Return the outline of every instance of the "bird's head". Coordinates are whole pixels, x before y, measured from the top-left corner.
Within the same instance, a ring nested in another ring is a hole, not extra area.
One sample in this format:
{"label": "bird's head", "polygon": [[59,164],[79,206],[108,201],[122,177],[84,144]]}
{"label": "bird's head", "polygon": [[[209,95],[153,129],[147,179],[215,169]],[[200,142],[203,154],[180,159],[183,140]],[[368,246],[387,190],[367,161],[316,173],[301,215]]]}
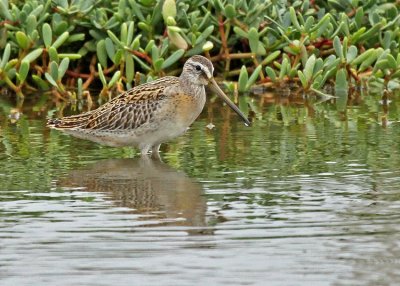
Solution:
{"label": "bird's head", "polygon": [[214,68],[210,60],[205,57],[199,55],[195,55],[188,59],[184,65],[181,77],[184,77],[190,84],[208,86],[206,85],[210,85],[217,95],[223,99],[231,109],[235,111],[243,120],[248,127],[250,124],[249,120],[229,98],[221,89],[216,82],[213,76]]}
{"label": "bird's head", "polygon": [[193,84],[200,85],[208,85],[210,81],[213,77],[214,68],[210,60],[202,56],[197,55],[193,56],[187,60],[183,68],[183,72],[188,80]]}

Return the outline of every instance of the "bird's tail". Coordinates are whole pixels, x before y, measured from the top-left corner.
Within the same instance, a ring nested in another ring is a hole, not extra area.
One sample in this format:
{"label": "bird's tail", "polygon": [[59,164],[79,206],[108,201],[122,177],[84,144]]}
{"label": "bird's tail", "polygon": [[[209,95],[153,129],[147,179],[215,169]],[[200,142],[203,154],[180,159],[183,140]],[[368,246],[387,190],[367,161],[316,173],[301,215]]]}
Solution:
{"label": "bird's tail", "polygon": [[47,126],[50,128],[59,129],[68,129],[79,128],[83,126],[87,120],[90,115],[88,113],[84,113],[82,114],[76,115],[60,118],[49,119],[47,122]]}

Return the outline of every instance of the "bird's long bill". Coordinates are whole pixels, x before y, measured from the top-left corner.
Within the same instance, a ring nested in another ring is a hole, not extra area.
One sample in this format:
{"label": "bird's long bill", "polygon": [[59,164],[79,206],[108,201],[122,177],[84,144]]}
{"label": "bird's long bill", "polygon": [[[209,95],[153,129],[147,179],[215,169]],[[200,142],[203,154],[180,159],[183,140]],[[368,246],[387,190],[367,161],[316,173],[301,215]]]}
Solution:
{"label": "bird's long bill", "polygon": [[240,110],[229,98],[221,89],[213,78],[211,78],[210,81],[211,82],[214,89],[219,97],[223,99],[229,107],[237,113],[243,120],[247,126],[250,126],[251,124],[249,120],[247,118]]}

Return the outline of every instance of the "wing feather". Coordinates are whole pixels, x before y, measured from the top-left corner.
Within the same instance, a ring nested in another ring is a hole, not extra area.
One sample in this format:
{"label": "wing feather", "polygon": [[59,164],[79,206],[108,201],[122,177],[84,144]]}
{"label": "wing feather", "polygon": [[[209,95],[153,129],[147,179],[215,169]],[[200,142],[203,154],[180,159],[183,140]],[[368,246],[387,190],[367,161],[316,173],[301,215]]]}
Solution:
{"label": "wing feather", "polygon": [[82,114],[49,120],[48,126],[53,128],[60,129],[102,130],[119,130],[134,129],[151,120],[154,113],[160,107],[162,100],[168,96],[164,91],[167,87],[179,84],[179,79],[175,77],[164,77],[160,79],[146,84],[144,84],[127,91],[96,109]]}

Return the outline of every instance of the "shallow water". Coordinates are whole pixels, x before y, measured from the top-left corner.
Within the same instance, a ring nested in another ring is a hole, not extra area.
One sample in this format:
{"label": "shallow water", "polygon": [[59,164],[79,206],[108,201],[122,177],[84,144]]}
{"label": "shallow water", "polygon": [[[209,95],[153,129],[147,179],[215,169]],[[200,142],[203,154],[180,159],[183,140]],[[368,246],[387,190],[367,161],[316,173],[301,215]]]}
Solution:
{"label": "shallow water", "polygon": [[[138,158],[135,151],[128,148],[116,149],[69,137],[44,128],[47,111],[27,106],[21,119],[14,123],[7,117],[11,106],[1,101],[0,158],[0,285],[206,285],[400,285],[400,129],[399,102],[394,100],[383,106],[378,97],[368,96],[355,101],[343,113],[335,102],[290,102],[285,98],[244,99],[253,109],[253,127],[247,128],[225,107],[221,111],[219,102],[209,105],[187,134],[162,147],[163,162]],[[211,121],[216,127],[210,130],[206,127]]]}

